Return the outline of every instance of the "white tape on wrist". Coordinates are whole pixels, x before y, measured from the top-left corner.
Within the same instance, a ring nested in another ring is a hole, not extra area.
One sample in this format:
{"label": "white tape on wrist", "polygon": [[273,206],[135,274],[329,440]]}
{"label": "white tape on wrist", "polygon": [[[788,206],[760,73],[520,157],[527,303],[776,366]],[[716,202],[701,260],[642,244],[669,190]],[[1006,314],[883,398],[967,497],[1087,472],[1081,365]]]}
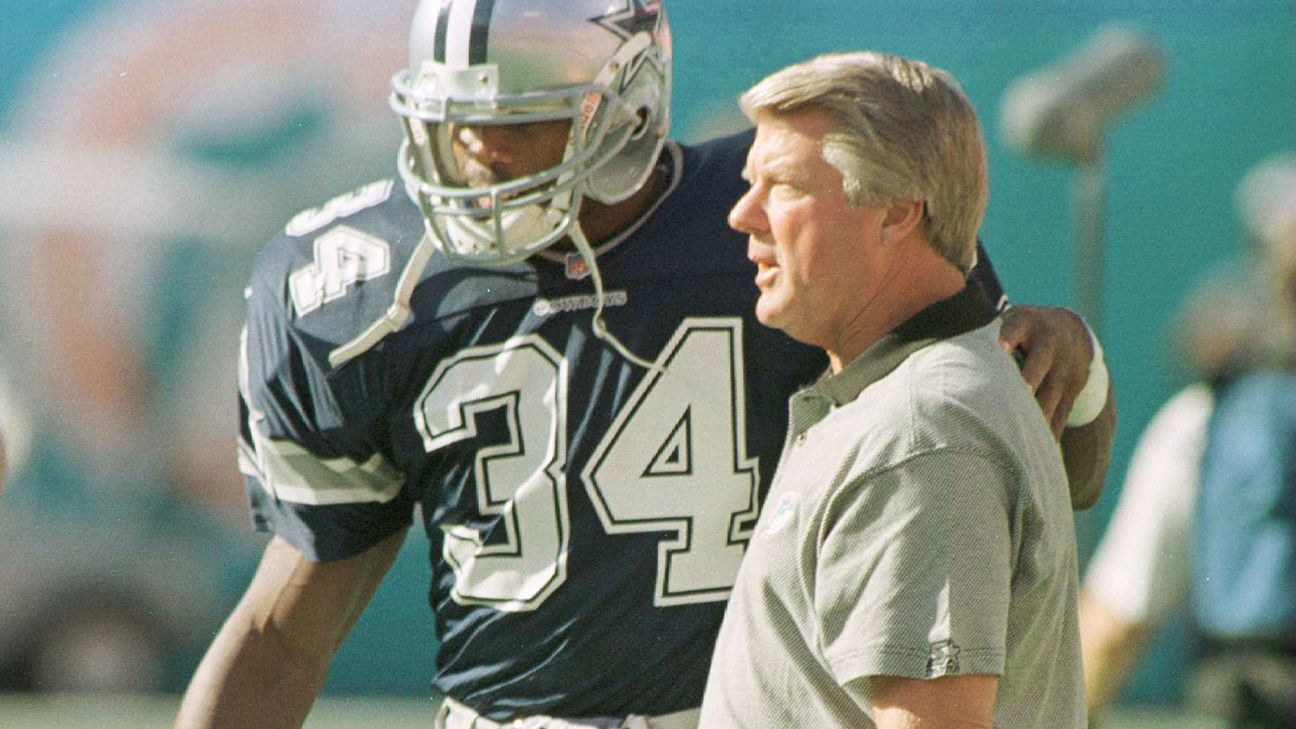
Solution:
{"label": "white tape on wrist", "polygon": [[1088,329],[1093,348],[1093,358],[1090,364],[1088,378],[1085,385],[1074,401],[1072,409],[1066,422],[1066,427],[1080,427],[1092,423],[1102,411],[1107,401],[1110,376],[1103,357],[1103,351],[1092,329]]}

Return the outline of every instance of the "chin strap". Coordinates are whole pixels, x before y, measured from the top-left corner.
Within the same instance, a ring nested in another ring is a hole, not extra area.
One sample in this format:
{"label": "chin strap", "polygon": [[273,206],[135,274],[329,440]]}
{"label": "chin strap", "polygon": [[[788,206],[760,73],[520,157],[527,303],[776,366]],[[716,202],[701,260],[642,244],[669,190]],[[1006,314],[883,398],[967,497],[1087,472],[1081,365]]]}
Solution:
{"label": "chin strap", "polygon": [[[335,369],[372,347],[389,334],[400,330],[412,315],[409,305],[413,290],[435,249],[429,238],[430,232],[422,239],[401,274],[393,301],[387,312],[358,337],[329,352],[329,363]],[[578,253],[588,266],[594,286],[596,306],[592,318],[592,330],[595,336],[609,345],[631,363],[659,374],[664,374],[664,368],[635,354],[608,330],[602,316],[605,301],[603,284],[596,257],[579,223],[575,221],[568,232]]]}
{"label": "chin strap", "polygon": [[579,223],[575,221],[568,232],[578,253],[588,266],[593,284],[596,305],[592,317],[592,330],[595,336],[609,345],[617,352],[631,363],[659,374],[664,374],[664,368],[659,364],[651,362],[635,354],[608,330],[602,316],[604,305],[604,287],[595,254]]}
{"label": "chin strap", "polygon": [[409,305],[415,286],[435,251],[429,232],[423,236],[401,274],[397,284],[393,302],[385,313],[358,337],[332,350],[329,355],[329,365],[335,369],[371,348],[386,336],[403,328],[413,314]]}

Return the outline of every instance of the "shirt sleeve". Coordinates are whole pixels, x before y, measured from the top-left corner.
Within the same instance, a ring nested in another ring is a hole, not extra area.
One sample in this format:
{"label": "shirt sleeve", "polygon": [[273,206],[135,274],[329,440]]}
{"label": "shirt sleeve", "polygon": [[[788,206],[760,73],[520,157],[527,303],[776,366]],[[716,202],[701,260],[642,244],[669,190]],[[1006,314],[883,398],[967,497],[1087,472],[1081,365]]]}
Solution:
{"label": "shirt sleeve", "polygon": [[1013,558],[1009,498],[1011,473],[989,458],[965,452],[945,450],[920,455],[884,472],[865,476],[833,497],[823,528],[813,594],[824,655],[839,685],[871,675],[923,678],[970,674],[1003,674]]}
{"label": "shirt sleeve", "polygon": [[240,411],[239,467],[244,475],[255,527],[276,533],[315,561],[335,560],[358,554],[411,523],[414,503],[403,488],[404,476],[385,458],[377,426],[381,421],[381,382],[369,375],[363,363],[353,363],[342,377],[330,377],[325,353],[312,351],[309,340],[294,328],[285,296],[275,286],[254,280],[248,292],[248,317],[240,345],[239,399]]}
{"label": "shirt sleeve", "polygon": [[1199,383],[1177,393],[1157,412],[1138,440],[1113,516],[1086,573],[1084,589],[1125,621],[1134,624],[1158,624],[1181,605],[1188,591],[1190,534],[1197,493],[1198,472],[1213,401],[1209,388]]}

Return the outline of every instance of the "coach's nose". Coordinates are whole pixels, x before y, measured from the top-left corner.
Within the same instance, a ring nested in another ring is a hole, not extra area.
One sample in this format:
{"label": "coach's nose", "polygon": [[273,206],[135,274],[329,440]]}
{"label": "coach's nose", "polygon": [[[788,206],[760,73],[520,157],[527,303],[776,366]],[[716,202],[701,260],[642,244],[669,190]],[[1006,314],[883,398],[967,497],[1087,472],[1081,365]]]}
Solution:
{"label": "coach's nose", "polygon": [[750,235],[754,235],[768,230],[768,220],[765,214],[759,188],[753,184],[737,202],[731,210],[728,216],[727,221],[730,227],[739,232]]}

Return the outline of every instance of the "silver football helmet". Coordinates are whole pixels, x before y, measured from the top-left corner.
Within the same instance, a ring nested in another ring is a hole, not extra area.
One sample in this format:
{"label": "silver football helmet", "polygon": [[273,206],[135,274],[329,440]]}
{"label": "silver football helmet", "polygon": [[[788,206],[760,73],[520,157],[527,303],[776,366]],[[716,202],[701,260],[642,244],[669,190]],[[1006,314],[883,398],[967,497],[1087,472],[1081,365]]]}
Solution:
{"label": "silver football helmet", "polygon": [[[447,256],[478,263],[498,264],[521,260],[569,235],[585,244],[576,221],[584,197],[611,204],[626,199],[645,183],[662,148],[669,122],[670,30],[659,0],[423,0],[415,13],[411,34],[409,67],[392,77],[391,107],[403,118],[405,138],[398,159],[399,173],[424,214],[434,244]],[[571,123],[562,163],[539,173],[475,188],[464,180],[453,155],[452,136],[463,126],[536,122],[568,119]]]}

